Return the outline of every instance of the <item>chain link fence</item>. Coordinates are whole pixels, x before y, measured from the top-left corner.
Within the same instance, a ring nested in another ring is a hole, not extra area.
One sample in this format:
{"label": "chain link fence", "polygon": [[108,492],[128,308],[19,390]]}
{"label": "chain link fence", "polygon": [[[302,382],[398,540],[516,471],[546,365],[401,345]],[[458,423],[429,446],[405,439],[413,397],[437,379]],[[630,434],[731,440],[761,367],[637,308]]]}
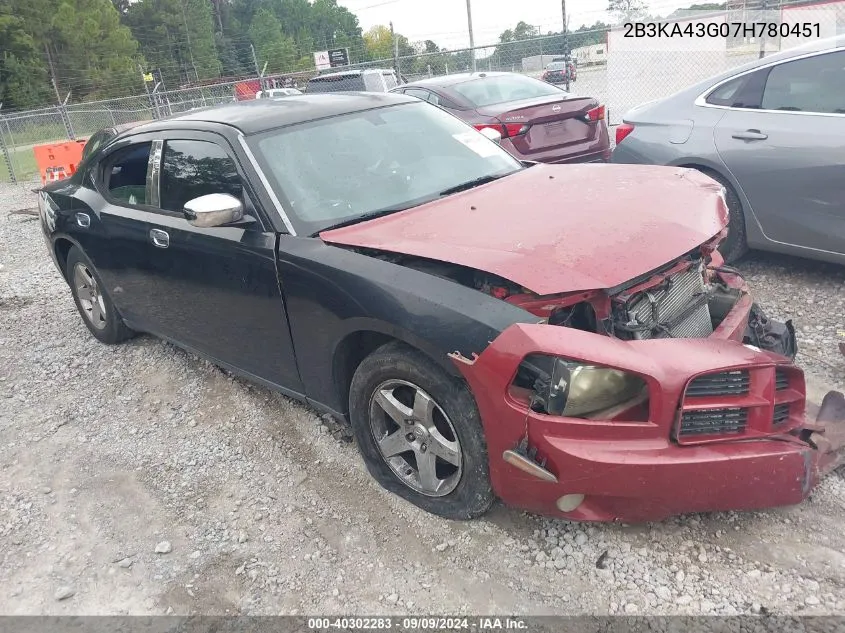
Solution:
{"label": "chain link fence", "polygon": [[[618,125],[626,111],[639,104],[664,97],[713,75],[801,42],[767,38],[723,38],[689,39],[684,43],[626,38],[624,26],[609,31],[573,33],[568,46],[560,34],[542,36],[472,49],[425,52],[356,64],[347,68],[396,68],[404,81],[476,70],[517,72],[540,78],[546,65],[562,57],[561,52],[570,47],[578,71],[570,85],[571,92],[595,97],[606,106],[609,126]],[[151,91],[131,97],[13,112],[0,112],[0,148],[2,155],[0,179],[26,183],[39,177],[32,148],[39,144],[87,138],[100,129],[125,123],[155,119],[235,100],[239,85],[249,82],[256,90],[259,86],[290,85],[302,88],[317,70],[264,78],[249,76],[238,80],[167,91]],[[736,19],[723,12],[702,14],[689,18],[687,22],[723,25]],[[754,15],[753,20],[782,21],[781,12],[763,16]],[[586,37],[593,43],[576,47]],[[821,19],[815,14],[801,19]]]}

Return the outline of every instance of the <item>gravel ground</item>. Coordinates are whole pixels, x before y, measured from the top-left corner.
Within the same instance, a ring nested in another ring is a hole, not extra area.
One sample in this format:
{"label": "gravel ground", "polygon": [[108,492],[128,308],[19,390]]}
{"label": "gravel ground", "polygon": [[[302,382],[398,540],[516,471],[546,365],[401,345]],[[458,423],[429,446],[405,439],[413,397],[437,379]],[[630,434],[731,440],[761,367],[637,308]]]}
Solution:
{"label": "gravel ground", "polygon": [[[765,512],[692,515],[648,525],[585,525],[538,517],[497,506],[485,518],[469,523],[450,522],[428,515],[377,487],[344,434],[303,406],[235,378],[169,345],[144,335],[116,348],[95,343],[75,311],[70,294],[46,255],[37,218],[7,212],[35,204],[27,190],[6,185],[0,192],[0,556],[0,614],[297,614],[503,613],[514,614],[628,614],[845,613],[845,481],[835,473],[803,505]],[[845,269],[798,260],[756,255],[742,265],[756,287],[758,299],[777,316],[793,317],[799,327],[802,363],[814,384],[844,388],[845,361],[835,349],[836,329],[845,330]]]}

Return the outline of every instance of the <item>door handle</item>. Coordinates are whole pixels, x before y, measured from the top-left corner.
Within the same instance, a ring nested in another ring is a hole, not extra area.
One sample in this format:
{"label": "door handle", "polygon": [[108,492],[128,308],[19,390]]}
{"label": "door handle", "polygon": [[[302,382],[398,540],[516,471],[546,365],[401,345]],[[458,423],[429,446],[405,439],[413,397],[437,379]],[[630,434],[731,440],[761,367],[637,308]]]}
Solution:
{"label": "door handle", "polygon": [[149,234],[152,242],[156,247],[163,248],[167,248],[169,245],[169,237],[168,233],[162,230],[158,229],[151,229]]}
{"label": "door handle", "polygon": [[732,138],[740,140],[764,140],[768,138],[767,134],[761,133],[760,130],[754,129],[750,129],[742,132],[733,133]]}

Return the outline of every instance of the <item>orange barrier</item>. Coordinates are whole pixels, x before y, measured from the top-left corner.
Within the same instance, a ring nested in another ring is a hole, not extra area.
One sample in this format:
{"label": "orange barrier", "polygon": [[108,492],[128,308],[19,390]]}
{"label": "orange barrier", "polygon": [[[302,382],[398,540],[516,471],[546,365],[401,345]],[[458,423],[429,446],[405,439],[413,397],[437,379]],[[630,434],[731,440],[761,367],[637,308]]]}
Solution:
{"label": "orange barrier", "polygon": [[66,178],[74,174],[81,159],[85,140],[79,140],[53,144],[38,145],[33,147],[36,163],[42,179],[42,184]]}

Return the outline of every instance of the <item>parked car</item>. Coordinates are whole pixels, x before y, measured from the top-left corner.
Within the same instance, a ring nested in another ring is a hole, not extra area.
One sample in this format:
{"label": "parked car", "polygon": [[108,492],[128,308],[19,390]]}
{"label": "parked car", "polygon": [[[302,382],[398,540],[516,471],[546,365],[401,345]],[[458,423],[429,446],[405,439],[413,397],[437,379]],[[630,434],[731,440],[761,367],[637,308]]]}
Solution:
{"label": "parked car", "polygon": [[499,72],[484,72],[450,75],[410,82],[392,90],[428,101],[443,108],[479,129],[490,127],[501,133],[503,147],[520,159],[549,163],[600,162],[609,160],[611,150],[604,105],[594,98],[577,96],[549,83],[520,74]]}
{"label": "parked car", "polygon": [[308,94],[331,92],[364,91],[369,92],[386,92],[397,86],[399,82],[395,70],[391,69],[366,69],[362,70],[348,70],[321,74],[309,80],[306,89]]}
{"label": "parked car", "polygon": [[729,262],[740,258],[749,248],[786,253],[845,264],[845,93],[845,35],[771,55],[719,75],[669,97],[635,108],[624,115],[623,122],[616,130],[616,146],[612,160],[616,163],[630,163],[691,166],[704,172],[724,186],[731,214],[730,231],[721,249]]}
{"label": "parked car", "polygon": [[548,64],[545,68],[541,78],[544,81],[555,84],[565,83],[567,79],[571,82],[576,81],[575,63],[563,61],[557,61]]}
{"label": "parked car", "polygon": [[296,88],[271,88],[266,90],[260,90],[255,94],[255,99],[284,97],[304,94]]}
{"label": "parked car", "polygon": [[75,176],[40,190],[39,212],[49,251],[94,339],[112,345],[143,331],[164,338],[235,373],[350,422],[367,469],[382,486],[426,510],[455,520],[484,514],[496,496],[512,505],[575,520],[650,520],[681,512],[756,508],[797,503],[811,493],[822,474],[839,465],[845,416],[830,414],[845,398],[832,391],[821,408],[819,427],[806,425],[804,373],[792,362],[796,349],[793,327],[765,317],[737,272],[724,268],[716,250],[728,218],[720,185],[692,169],[643,166],[525,164],[446,111],[403,95],[302,95],[237,103],[137,126],[100,146]]}

